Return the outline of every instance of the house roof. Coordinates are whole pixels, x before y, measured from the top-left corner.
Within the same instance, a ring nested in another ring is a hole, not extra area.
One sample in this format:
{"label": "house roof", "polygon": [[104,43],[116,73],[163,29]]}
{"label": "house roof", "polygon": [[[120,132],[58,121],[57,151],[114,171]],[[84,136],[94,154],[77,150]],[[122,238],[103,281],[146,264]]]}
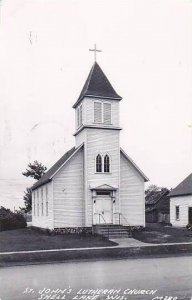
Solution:
{"label": "house roof", "polygon": [[125,152],[121,147],[120,150],[120,151],[129,162],[138,172],[144,179],[145,182],[149,181],[148,177],[145,175],[135,163]]}
{"label": "house roof", "polygon": [[74,105],[73,106],[74,109],[81,101],[85,96],[96,98],[99,97],[108,99],[121,100],[122,98],[116,92],[100,67],[97,62],[95,62],[90,72],[82,90],[78,99]]}
{"label": "house roof", "polygon": [[158,192],[159,196],[158,198],[158,194],[154,202],[146,201],[147,196],[145,199],[145,205],[146,203],[145,209],[146,213],[148,213],[157,210],[165,213],[169,213],[170,208],[169,207],[170,198],[169,195],[169,190],[167,189],[165,189],[161,191],[162,193]]}
{"label": "house roof", "polygon": [[154,205],[161,199],[170,192],[169,191],[169,190],[166,189],[162,189],[158,191],[153,192],[155,193],[148,193],[150,194],[146,195],[145,200],[146,205]]}
{"label": "house roof", "polygon": [[32,186],[32,190],[34,190],[39,187],[51,181],[51,180],[54,175],[73,155],[75,153],[82,147],[82,145],[77,148],[74,147],[72,148],[63,155],[48,171]]}
{"label": "house roof", "polygon": [[184,195],[192,195],[192,173],[188,176],[178,185],[169,193],[169,196],[172,197]]}

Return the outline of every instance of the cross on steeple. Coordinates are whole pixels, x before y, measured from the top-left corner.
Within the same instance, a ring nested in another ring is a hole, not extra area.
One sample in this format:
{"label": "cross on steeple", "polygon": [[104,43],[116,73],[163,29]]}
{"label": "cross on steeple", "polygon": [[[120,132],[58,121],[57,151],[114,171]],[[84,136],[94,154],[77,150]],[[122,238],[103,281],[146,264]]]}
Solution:
{"label": "cross on steeple", "polygon": [[94,49],[89,49],[89,51],[93,51],[94,53],[94,59],[96,63],[96,56],[97,52],[102,52],[102,50],[98,50],[96,47],[96,44],[94,44]]}

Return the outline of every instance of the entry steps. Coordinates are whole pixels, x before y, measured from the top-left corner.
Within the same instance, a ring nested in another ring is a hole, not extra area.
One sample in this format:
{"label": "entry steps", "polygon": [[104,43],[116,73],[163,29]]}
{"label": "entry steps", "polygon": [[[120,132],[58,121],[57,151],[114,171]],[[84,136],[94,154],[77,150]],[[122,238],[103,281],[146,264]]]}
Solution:
{"label": "entry steps", "polygon": [[119,238],[128,238],[132,237],[130,229],[128,226],[118,225],[98,224],[93,226],[93,233],[95,233],[106,237],[110,239]]}

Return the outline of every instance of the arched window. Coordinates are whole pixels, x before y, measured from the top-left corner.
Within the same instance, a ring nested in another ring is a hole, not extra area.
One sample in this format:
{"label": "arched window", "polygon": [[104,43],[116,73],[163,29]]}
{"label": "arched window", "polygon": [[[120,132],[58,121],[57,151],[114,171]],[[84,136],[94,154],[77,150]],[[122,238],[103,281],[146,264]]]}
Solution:
{"label": "arched window", "polygon": [[96,158],[96,172],[102,172],[102,158],[100,154],[98,154]]}
{"label": "arched window", "polygon": [[106,154],[104,157],[104,171],[105,173],[109,173],[110,171],[110,159],[108,155]]}

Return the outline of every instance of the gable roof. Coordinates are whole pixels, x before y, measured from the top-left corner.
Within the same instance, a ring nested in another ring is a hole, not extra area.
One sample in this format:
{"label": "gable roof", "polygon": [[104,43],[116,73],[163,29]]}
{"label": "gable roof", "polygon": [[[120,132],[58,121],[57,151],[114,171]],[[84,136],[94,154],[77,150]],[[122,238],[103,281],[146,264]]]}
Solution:
{"label": "gable roof", "polygon": [[149,179],[147,177],[140,169],[135,163],[125,152],[121,147],[120,150],[120,151],[129,162],[138,172],[144,179],[145,182],[149,181]]}
{"label": "gable roof", "polygon": [[145,208],[145,212],[147,213],[157,210],[165,213],[169,213],[169,208],[170,202],[169,191],[165,192],[157,201],[157,202],[152,205],[149,206],[148,203],[144,203],[146,204]]}
{"label": "gable roof", "polygon": [[190,175],[186,177],[183,181],[172,190],[169,194],[170,197],[178,196],[183,195],[192,195],[192,172]]}
{"label": "gable roof", "polygon": [[73,106],[74,109],[81,101],[85,96],[96,98],[98,97],[117,100],[121,100],[122,98],[116,92],[100,67],[97,62],[95,62],[90,72],[82,90],[78,99],[74,105]]}
{"label": "gable roof", "polygon": [[154,205],[158,202],[165,196],[169,194],[169,190],[165,188],[165,189],[160,190],[153,193],[154,194],[150,193],[147,196],[146,194],[145,201],[146,205]]}
{"label": "gable roof", "polygon": [[31,189],[34,190],[39,187],[51,181],[53,176],[57,173],[60,168],[77,152],[81,149],[83,145],[81,145],[77,148],[73,147],[62,156],[47,172],[33,185]]}

